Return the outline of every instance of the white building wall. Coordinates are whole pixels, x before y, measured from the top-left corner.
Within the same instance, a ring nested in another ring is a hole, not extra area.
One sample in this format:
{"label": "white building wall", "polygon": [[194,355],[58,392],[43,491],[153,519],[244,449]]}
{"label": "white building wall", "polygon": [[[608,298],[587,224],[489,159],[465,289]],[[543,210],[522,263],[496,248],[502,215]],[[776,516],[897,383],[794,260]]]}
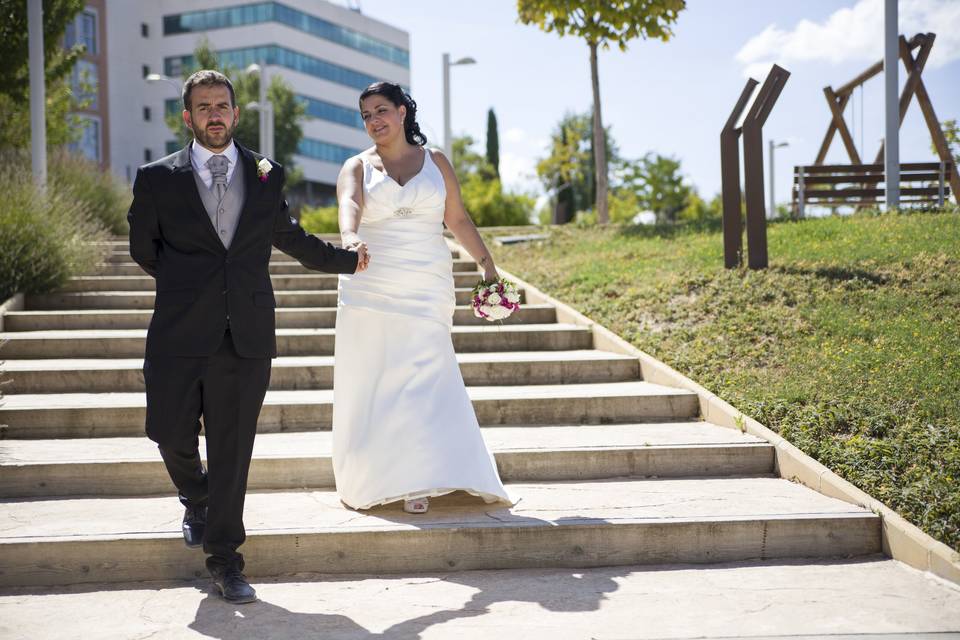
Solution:
{"label": "white building wall", "polygon": [[[163,36],[163,17],[167,15],[248,4],[251,0],[155,0],[151,2],[132,2],[128,0],[107,0],[107,21],[110,43],[108,62],[112,169],[118,176],[132,180],[137,169],[145,160],[144,149],[150,149],[154,160],[166,155],[166,143],[175,137],[165,125],[165,100],[179,97],[179,92],[169,83],[147,83],[143,78],[142,65],[148,65],[153,73],[164,73],[164,58],[191,54],[201,38],[206,37],[215,50],[222,50],[277,45],[377,78],[410,86],[411,81],[409,68],[276,22],[215,29],[203,32]],[[283,0],[282,4],[409,51],[409,33],[324,0]],[[276,65],[267,68],[269,76],[280,75],[300,94],[355,110],[360,89],[319,78]],[[372,144],[363,130],[317,118],[304,121],[304,137],[361,150]],[[340,165],[297,155],[294,161],[303,169],[306,180],[329,185],[334,184]],[[151,107],[152,121],[144,122],[143,106]],[[141,36],[141,23],[148,24],[149,37]]]}

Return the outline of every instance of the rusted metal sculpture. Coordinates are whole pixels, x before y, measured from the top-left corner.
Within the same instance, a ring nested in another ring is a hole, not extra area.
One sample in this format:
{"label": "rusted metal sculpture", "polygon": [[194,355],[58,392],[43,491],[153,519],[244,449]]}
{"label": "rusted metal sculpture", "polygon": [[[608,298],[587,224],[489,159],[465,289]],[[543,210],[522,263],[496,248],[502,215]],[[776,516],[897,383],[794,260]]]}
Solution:
{"label": "rusted metal sculpture", "polygon": [[720,134],[721,148],[722,214],[724,249],[724,262],[726,268],[738,268],[742,262],[742,224],[740,178],[739,167],[740,162],[738,141],[741,131],[736,125],[758,83],[756,79],[749,78],[734,108],[724,126]]}
{"label": "rusted metal sculpture", "polygon": [[[907,73],[907,79],[899,101],[899,120],[902,124],[911,101],[915,94],[930,133],[934,146],[942,164],[946,166],[951,165],[953,158],[925,87],[921,75],[929,56],[936,37],[934,33],[919,33],[908,40],[901,34],[899,44],[899,55]],[[829,86],[823,89],[831,114],[831,120],[813,165],[823,165],[835,134],[839,134],[852,164],[866,166],[860,156],[843,116],[844,111],[855,89],[883,71],[882,59],[871,66],[849,82],[836,89]],[[955,200],[960,204],[960,176],[955,170],[949,173],[949,182]],[[884,148],[882,143],[875,159],[874,164],[883,163]],[[914,57],[913,49],[919,49]],[[869,204],[869,199],[860,204]]]}
{"label": "rusted metal sculpture", "polygon": [[750,269],[759,269],[768,267],[768,257],[766,237],[766,212],[764,200],[764,186],[762,128],[791,73],[774,64],[771,70],[756,96],[740,127],[735,126],[759,83],[753,79],[749,79],[721,132],[721,162],[724,250],[725,268],[736,268],[742,264],[742,222],[739,171],[739,157],[737,140],[742,132],[743,138],[744,180],[745,189],[748,265]]}

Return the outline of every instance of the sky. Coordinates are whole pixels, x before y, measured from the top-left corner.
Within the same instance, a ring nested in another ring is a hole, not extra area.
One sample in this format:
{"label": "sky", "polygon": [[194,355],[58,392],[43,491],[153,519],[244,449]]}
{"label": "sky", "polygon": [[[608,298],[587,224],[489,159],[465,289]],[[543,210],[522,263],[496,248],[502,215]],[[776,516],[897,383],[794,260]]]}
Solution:
{"label": "sky", "polygon": [[[669,42],[633,40],[625,53],[615,48],[598,55],[603,120],[624,157],[633,159],[652,151],[679,159],[686,178],[707,199],[720,190],[719,133],[749,75],[762,82],[773,61],[792,73],[764,128],[764,140],[789,143],[776,151],[776,195],[779,203],[789,199],[793,165],[812,164],[831,118],[822,88],[841,86],[882,57],[883,0],[689,0]],[[538,159],[545,156],[549,138],[566,112],[587,112],[592,105],[588,46],[576,37],[561,37],[517,22],[516,2],[509,0],[354,0],[364,14],[408,31],[411,39],[411,92],[418,105],[418,118],[432,145],[442,146],[442,53],[449,52],[453,60],[470,55],[478,63],[451,68],[451,116],[454,135],[472,135],[483,150],[488,109],[493,107],[499,123],[501,174],[509,190],[543,193],[534,171]],[[909,37],[920,31],[938,34],[923,79],[939,120],[960,119],[960,0],[900,0],[900,31]],[[883,78],[878,75],[856,94],[844,114],[862,156],[873,161],[883,134]],[[921,111],[914,100],[901,129],[901,162],[935,160]],[[826,161],[850,162],[837,135]],[[899,67],[901,86],[907,76]]]}

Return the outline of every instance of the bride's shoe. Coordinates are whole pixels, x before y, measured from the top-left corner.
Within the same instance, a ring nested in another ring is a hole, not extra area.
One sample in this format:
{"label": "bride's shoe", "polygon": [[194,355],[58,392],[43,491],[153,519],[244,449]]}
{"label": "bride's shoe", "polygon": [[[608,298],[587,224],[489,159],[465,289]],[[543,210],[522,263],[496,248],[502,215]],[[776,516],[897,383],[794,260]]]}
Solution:
{"label": "bride's shoe", "polygon": [[423,497],[410,500],[404,500],[403,510],[408,513],[418,514],[422,514],[427,512],[429,505],[429,497]]}

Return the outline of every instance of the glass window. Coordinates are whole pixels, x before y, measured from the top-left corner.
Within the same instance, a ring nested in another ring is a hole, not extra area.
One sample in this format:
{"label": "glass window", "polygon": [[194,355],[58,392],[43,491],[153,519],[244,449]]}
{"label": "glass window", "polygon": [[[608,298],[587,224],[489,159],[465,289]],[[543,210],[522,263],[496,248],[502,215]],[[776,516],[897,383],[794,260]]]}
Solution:
{"label": "glass window", "polygon": [[359,153],[360,150],[346,147],[309,138],[304,138],[299,142],[297,153],[307,157],[335,164],[341,164],[351,157]]}
{"label": "glass window", "polygon": [[86,46],[87,50],[90,54],[94,54],[98,53],[97,22],[97,18],[96,14],[90,11],[83,11],[80,15],[80,34],[81,42]]}
{"label": "glass window", "polygon": [[145,147],[144,152],[144,162],[148,163],[152,161],[152,153],[151,149]]}
{"label": "glass window", "polygon": [[[220,60],[221,64],[242,69],[255,62],[263,61],[268,64],[282,66],[286,68],[358,89],[363,89],[380,78],[372,76],[288,49],[274,45],[231,50],[217,52]],[[194,63],[192,55],[165,58],[165,74],[173,77],[180,76],[184,67],[190,68]]]}
{"label": "glass window", "polygon": [[142,37],[147,38],[149,37],[149,25],[146,23],[141,23],[141,33]]}
{"label": "glass window", "polygon": [[151,72],[149,65],[142,65],[142,78],[146,78]]}
{"label": "glass window", "polygon": [[167,155],[169,155],[180,151],[183,145],[177,140],[168,140],[165,145],[165,150]]}
{"label": "glass window", "polygon": [[357,109],[345,107],[320,100],[307,96],[300,95],[296,97],[304,104],[306,110],[306,114],[311,117],[325,120],[360,129],[364,129],[364,125]]}
{"label": "glass window", "polygon": [[180,114],[182,110],[182,103],[181,99],[172,98],[164,100],[165,112],[167,115],[174,114]]}
{"label": "glass window", "polygon": [[75,97],[79,102],[84,103],[84,109],[94,110],[98,110],[98,64],[80,58],[75,65],[71,75],[71,89]]}
{"label": "glass window", "polygon": [[171,35],[180,33],[204,31],[274,21],[290,27],[385,60],[409,69],[409,52],[405,49],[362,33],[303,12],[278,2],[262,2],[220,9],[202,10],[173,15],[164,16],[164,35]]}
{"label": "glass window", "polygon": [[81,115],[79,118],[82,128],[79,140],[68,145],[70,150],[96,162],[100,162],[101,158],[100,127],[100,121],[97,117]]}
{"label": "glass window", "polygon": [[152,117],[152,112],[150,107],[146,106],[144,107],[143,108],[143,117],[144,121],[151,121]]}
{"label": "glass window", "polygon": [[78,44],[85,45],[87,53],[94,55],[98,52],[97,39],[97,14],[92,10],[88,9],[80,12],[73,21],[66,26],[65,35],[65,45],[69,48]]}

